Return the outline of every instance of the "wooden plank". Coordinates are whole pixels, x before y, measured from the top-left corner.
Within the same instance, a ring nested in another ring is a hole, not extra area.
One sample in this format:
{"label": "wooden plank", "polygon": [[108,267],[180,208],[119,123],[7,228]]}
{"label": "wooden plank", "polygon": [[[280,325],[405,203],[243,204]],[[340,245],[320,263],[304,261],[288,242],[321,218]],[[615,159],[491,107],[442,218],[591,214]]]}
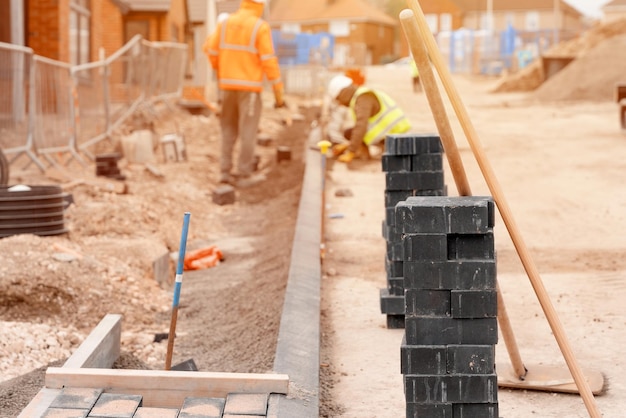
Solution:
{"label": "wooden plank", "polygon": [[142,395],[144,400],[143,406],[154,407],[180,407],[186,397],[207,397],[224,398],[230,393],[269,393],[288,394],[289,378],[284,374],[255,374],[185,371],[106,369],[76,369],[48,367],[45,378],[45,386],[51,389],[60,388],[66,386],[92,388],[102,388],[107,392]]}
{"label": "wooden plank", "polygon": [[117,314],[107,314],[92,331],[85,340],[63,365],[64,368],[76,369],[77,368],[110,368],[120,355],[121,327],[122,316]]}

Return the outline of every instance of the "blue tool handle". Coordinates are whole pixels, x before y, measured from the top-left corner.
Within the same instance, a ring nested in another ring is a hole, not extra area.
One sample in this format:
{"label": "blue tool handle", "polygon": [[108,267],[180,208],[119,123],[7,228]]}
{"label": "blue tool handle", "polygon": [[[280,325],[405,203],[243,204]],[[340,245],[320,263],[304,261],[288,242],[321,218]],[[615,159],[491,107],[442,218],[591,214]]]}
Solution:
{"label": "blue tool handle", "polygon": [[174,308],[178,307],[181,292],[184,261],[188,231],[189,221],[190,217],[190,213],[186,212],[184,215],[183,226],[181,237],[176,273],[175,282],[173,301],[172,305]]}

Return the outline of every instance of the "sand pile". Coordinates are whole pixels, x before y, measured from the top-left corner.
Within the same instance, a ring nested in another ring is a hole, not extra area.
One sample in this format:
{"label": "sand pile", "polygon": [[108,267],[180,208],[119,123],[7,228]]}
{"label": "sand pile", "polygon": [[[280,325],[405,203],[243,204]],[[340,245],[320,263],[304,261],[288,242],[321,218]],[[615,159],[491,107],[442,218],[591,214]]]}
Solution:
{"label": "sand pile", "polygon": [[[554,57],[560,57],[577,56],[575,60],[561,72],[567,71],[571,67],[606,41],[617,36],[626,34],[626,19],[621,19],[604,24],[599,23],[584,33],[579,37],[566,42],[559,43],[548,50],[544,55]],[[545,77],[542,66],[541,59],[537,59],[528,66],[518,72],[504,77],[492,91],[493,92],[534,91],[545,82]],[[591,84],[582,90],[576,90],[573,97],[563,97],[563,93],[565,93],[575,85],[569,86],[565,85],[553,87],[556,91],[563,87],[564,92],[559,95],[562,99],[580,99],[603,100],[608,97],[604,94],[597,94]],[[607,83],[612,84],[619,81],[614,77],[608,78],[597,72],[591,72],[579,73],[574,70],[569,70],[578,73],[571,76],[581,82],[585,79],[586,83],[597,84],[600,90],[602,85]],[[612,51],[607,47],[603,47],[600,52],[594,54],[593,59],[597,61],[616,63],[610,65],[621,64],[615,59],[610,55],[622,56],[620,51]],[[555,75],[547,83],[559,83]],[[580,67],[589,68],[590,64],[585,65],[579,63]],[[583,92],[594,93],[588,98]],[[603,70],[611,70],[602,65]],[[601,51],[609,56],[600,55]]]}

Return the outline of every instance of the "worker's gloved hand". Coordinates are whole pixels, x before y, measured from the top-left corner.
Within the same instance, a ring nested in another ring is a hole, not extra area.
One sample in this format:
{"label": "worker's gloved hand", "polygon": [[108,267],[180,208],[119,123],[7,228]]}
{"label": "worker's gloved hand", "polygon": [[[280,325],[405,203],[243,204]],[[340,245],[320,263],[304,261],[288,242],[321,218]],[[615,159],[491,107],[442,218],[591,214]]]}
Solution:
{"label": "worker's gloved hand", "polygon": [[273,87],[274,96],[275,100],[274,108],[279,109],[277,108],[282,108],[286,107],[286,105],[284,99],[284,89],[282,85],[283,84],[278,84]]}
{"label": "worker's gloved hand", "polygon": [[348,143],[343,143],[335,145],[332,148],[332,152],[334,157],[337,157],[343,154],[347,149],[349,145]]}
{"label": "worker's gloved hand", "polygon": [[337,160],[344,163],[349,163],[354,159],[355,155],[355,153],[351,151],[348,150],[339,156]]}

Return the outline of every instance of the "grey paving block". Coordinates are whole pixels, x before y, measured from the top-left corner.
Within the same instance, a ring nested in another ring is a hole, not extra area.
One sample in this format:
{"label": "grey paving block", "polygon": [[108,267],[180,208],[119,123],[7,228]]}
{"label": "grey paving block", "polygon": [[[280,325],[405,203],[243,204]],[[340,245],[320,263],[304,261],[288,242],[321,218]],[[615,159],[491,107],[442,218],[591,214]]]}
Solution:
{"label": "grey paving block", "polygon": [[401,374],[406,375],[443,375],[447,374],[447,346],[443,345],[407,345],[404,338],[401,345],[401,359],[400,364],[401,370]]}
{"label": "grey paving block", "polygon": [[224,410],[225,400],[224,398],[187,397],[184,401],[179,413],[178,418],[221,418]]}
{"label": "grey paving block", "polygon": [[414,195],[417,196],[447,196],[448,194],[448,190],[447,185],[444,185],[443,188],[434,189],[432,190],[426,189],[422,189],[414,190]]}
{"label": "grey paving block", "polygon": [[498,339],[497,318],[465,319],[458,319],[443,317],[413,317],[405,316],[405,332],[407,344],[412,345],[431,345],[462,344],[485,345],[496,344]]}
{"label": "grey paving block", "polygon": [[133,395],[110,393],[103,393],[98,399],[89,414],[89,417],[100,418],[132,418],[138,407],[142,406],[142,396],[138,395]]}
{"label": "grey paving block", "polygon": [[391,207],[386,207],[385,210],[385,217],[384,221],[387,225],[392,226],[396,224],[395,219],[395,206]]}
{"label": "grey paving block", "polygon": [[384,288],[379,290],[380,298],[380,305],[381,313],[385,314],[394,315],[404,315],[405,308],[405,304],[404,295],[401,296],[397,295],[391,295],[388,289]]}
{"label": "grey paving block", "polygon": [[453,404],[415,403],[406,403],[406,418],[456,418],[453,415]]}
{"label": "grey paving block", "polygon": [[451,290],[451,316],[454,318],[478,318],[497,317],[497,295],[496,290]]}
{"label": "grey paving block", "polygon": [[80,388],[64,387],[50,405],[51,408],[85,409],[90,410],[94,405],[103,392],[103,389],[95,388]]}
{"label": "grey paving block", "polygon": [[388,241],[396,242],[400,242],[402,239],[403,235],[401,231],[399,231],[397,227],[392,225],[387,225],[383,220],[382,225],[382,237],[386,239]]}
{"label": "grey paving block", "polygon": [[427,260],[432,261],[442,261],[448,259],[448,235],[444,234],[406,234],[403,240],[404,262],[423,261]]}
{"label": "grey paving block", "polygon": [[483,234],[454,234],[448,235],[448,260],[471,260],[475,259],[482,260],[490,260],[495,258],[495,249],[494,234],[491,232]]}
{"label": "grey paving block", "polygon": [[267,412],[269,393],[232,393],[227,396],[223,414],[242,415],[265,416]]}
{"label": "grey paving block", "polygon": [[[421,234],[432,233],[449,234],[449,223],[446,214],[445,207],[441,206],[435,205],[435,201],[448,198],[432,197],[410,197],[402,201],[398,202],[395,207],[395,212],[396,226],[402,233]],[[432,202],[432,205],[420,204],[416,204],[416,202]]]}
{"label": "grey paving block", "polygon": [[447,363],[446,369],[448,374],[480,374],[482,375],[495,373],[495,345],[447,345],[446,355]]}
{"label": "grey paving block", "polygon": [[404,375],[405,396],[407,403],[440,403],[444,404],[453,403],[496,403],[498,399],[497,377],[494,373],[489,375]]}
{"label": "grey paving block", "polygon": [[416,289],[409,288],[405,290],[404,298],[405,306],[405,316],[424,316],[449,317],[451,312],[451,290]]}
{"label": "grey paving block", "polygon": [[496,285],[496,260],[454,260],[436,261],[424,260],[426,261],[406,262],[402,262],[405,289],[413,288],[416,289],[446,289],[469,290],[478,290],[495,289]]}
{"label": "grey paving block", "polygon": [[144,407],[139,407],[133,418],[178,418],[179,409],[166,408]]}
{"label": "grey paving block", "polygon": [[385,243],[387,251],[386,254],[387,258],[391,260],[397,262],[405,260],[405,249],[404,251],[405,246],[403,241],[386,241]]}
{"label": "grey paving block", "polygon": [[407,172],[411,171],[412,165],[412,155],[398,155],[384,154],[381,156],[382,164],[382,172]]}
{"label": "grey paving block", "polygon": [[41,418],[84,418],[88,416],[89,410],[87,409],[81,409],[59,408],[48,408],[41,416]]}
{"label": "grey paving block", "polygon": [[212,196],[212,201],[217,204],[220,205],[233,204],[235,201],[235,190],[233,186],[227,185],[220,185],[213,191]]}

